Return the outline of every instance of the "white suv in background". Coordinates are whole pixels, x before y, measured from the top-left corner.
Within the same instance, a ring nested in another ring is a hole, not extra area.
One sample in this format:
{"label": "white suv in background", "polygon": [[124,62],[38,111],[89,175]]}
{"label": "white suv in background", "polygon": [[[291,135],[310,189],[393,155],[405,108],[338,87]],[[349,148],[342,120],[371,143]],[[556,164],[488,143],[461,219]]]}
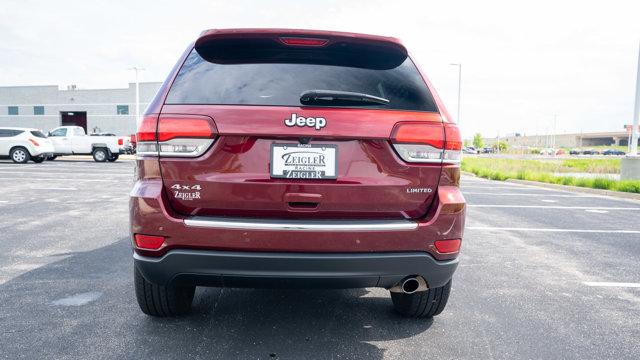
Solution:
{"label": "white suv in background", "polygon": [[0,127],[0,157],[8,157],[16,163],[27,163],[30,159],[37,163],[42,162],[54,154],[54,146],[44,133],[37,129],[31,128],[5,127]]}

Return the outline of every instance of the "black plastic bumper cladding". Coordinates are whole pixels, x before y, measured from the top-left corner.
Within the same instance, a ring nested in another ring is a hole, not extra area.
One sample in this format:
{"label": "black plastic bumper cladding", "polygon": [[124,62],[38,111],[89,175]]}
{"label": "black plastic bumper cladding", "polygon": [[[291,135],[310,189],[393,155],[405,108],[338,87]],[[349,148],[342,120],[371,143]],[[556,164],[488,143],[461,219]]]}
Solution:
{"label": "black plastic bumper cladding", "polygon": [[443,286],[450,280],[458,264],[458,260],[438,261],[428,254],[419,252],[381,253],[347,253],[333,254],[240,252],[189,250],[172,250],[160,258],[144,257],[134,253],[135,265],[147,280],[157,284],[190,285],[224,287],[281,288],[351,288],[374,287],[390,288],[408,275],[418,275],[424,277],[430,288]]}

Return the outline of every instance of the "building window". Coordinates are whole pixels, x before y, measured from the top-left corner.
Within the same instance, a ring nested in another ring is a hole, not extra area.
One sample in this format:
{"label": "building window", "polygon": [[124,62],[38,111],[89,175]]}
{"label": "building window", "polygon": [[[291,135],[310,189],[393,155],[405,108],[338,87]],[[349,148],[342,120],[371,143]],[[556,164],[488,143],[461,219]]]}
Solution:
{"label": "building window", "polygon": [[8,115],[19,115],[18,107],[16,106],[8,106]]}
{"label": "building window", "polygon": [[44,106],[34,106],[33,109],[34,115],[44,115]]}
{"label": "building window", "polygon": [[117,114],[120,115],[128,115],[129,113],[129,106],[127,105],[117,105]]}

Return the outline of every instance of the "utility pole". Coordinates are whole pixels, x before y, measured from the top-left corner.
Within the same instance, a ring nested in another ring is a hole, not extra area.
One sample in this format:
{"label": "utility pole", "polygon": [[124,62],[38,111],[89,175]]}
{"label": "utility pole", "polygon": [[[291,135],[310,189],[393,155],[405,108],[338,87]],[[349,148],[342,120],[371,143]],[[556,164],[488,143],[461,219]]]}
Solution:
{"label": "utility pole", "polygon": [[143,71],[146,69],[139,67],[135,67],[135,66],[129,69],[135,71],[135,104],[136,110],[135,108],[136,118],[136,130],[139,126],[141,121],[140,116],[140,109],[139,88],[139,72]]}
{"label": "utility pole", "polygon": [[635,95],[635,100],[633,120],[631,135],[631,142],[630,151],[628,155],[634,157],[638,155],[638,130],[640,114],[640,46],[639,48],[638,60],[637,69],[636,90]]}
{"label": "utility pole", "polygon": [[459,127],[460,125],[460,121],[461,97],[461,93],[462,73],[462,64],[460,63],[451,63],[450,65],[459,67],[458,68],[458,84],[457,105],[457,109],[456,120]]}
{"label": "utility pole", "polygon": [[639,47],[637,70],[635,101],[632,127],[631,132],[631,144],[629,154],[621,160],[620,175],[620,180],[640,180],[640,158],[638,155],[638,129],[640,114],[640,49]]}

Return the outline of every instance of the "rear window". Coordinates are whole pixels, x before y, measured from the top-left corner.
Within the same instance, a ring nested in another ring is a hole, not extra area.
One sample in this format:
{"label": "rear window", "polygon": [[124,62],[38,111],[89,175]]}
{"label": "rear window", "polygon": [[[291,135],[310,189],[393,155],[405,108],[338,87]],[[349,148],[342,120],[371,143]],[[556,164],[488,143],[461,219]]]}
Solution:
{"label": "rear window", "polygon": [[47,136],[43,133],[40,131],[39,131],[35,130],[37,131],[30,131],[31,134],[36,137],[41,138],[46,138]]}
{"label": "rear window", "polygon": [[6,129],[0,129],[0,137],[11,137],[16,136],[24,132],[22,130]]}
{"label": "rear window", "polygon": [[[206,60],[194,49],[186,59],[174,82],[166,100],[166,104],[205,104],[301,106],[300,97],[303,92],[311,90],[329,90],[361,93],[387,99],[389,104],[365,103],[347,106],[331,103],[331,107],[348,107],[390,109],[433,112],[437,111],[432,96],[414,64],[409,57],[395,58],[384,61],[377,57],[370,57],[365,54],[343,54],[312,52],[302,54],[297,50],[294,57],[288,55],[295,52],[285,49],[274,55],[273,49],[263,56],[257,51],[248,56],[246,50],[236,59],[204,55]],[[368,63],[367,58],[373,59]]]}

